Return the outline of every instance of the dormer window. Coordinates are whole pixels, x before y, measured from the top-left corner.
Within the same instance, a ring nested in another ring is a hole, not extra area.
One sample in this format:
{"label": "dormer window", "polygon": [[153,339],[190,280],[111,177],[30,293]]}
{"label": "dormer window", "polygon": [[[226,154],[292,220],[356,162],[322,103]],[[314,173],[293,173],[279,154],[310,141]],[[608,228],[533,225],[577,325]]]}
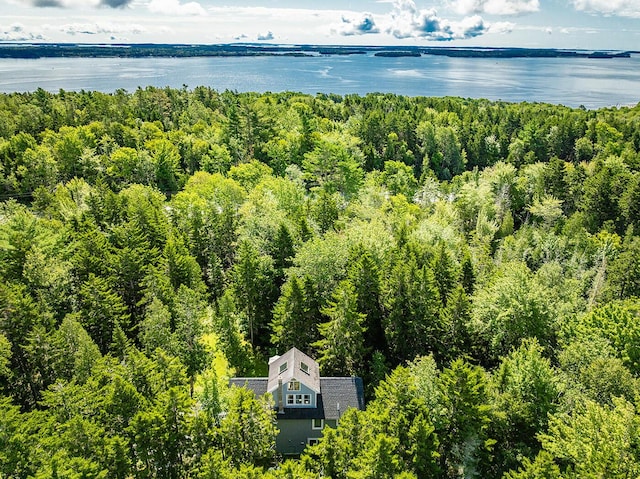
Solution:
{"label": "dormer window", "polygon": [[300,382],[294,379],[292,379],[288,384],[288,390],[293,391],[299,391],[300,389]]}
{"label": "dormer window", "polygon": [[287,362],[285,362],[281,364],[279,368],[279,373],[281,374],[287,370],[288,369],[288,365]]}
{"label": "dormer window", "polygon": [[300,369],[303,373],[308,374],[309,374],[309,367],[306,363],[302,362],[300,364]]}

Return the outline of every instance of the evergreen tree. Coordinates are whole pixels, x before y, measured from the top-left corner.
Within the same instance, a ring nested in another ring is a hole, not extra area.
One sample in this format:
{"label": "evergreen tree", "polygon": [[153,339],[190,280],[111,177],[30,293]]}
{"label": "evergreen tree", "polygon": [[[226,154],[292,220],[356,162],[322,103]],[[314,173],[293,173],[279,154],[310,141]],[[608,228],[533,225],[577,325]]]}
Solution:
{"label": "evergreen tree", "polygon": [[393,359],[398,363],[409,360],[432,351],[442,352],[441,336],[442,328],[440,317],[441,303],[433,271],[430,267],[426,266],[419,268],[415,259],[410,258],[405,262],[397,262],[391,273],[386,294],[387,323],[385,328]]}
{"label": "evergreen tree", "polygon": [[311,344],[316,338],[316,325],[309,311],[303,283],[293,274],[284,285],[282,294],[275,306],[273,316],[271,342],[277,347],[279,352],[285,352],[294,346],[307,354],[311,354]]}
{"label": "evergreen tree", "polygon": [[453,290],[456,282],[457,272],[453,261],[449,253],[447,246],[444,241],[441,241],[437,248],[433,261],[433,271],[439,294],[444,306],[447,304],[447,299]]}
{"label": "evergreen tree", "polygon": [[82,286],[79,293],[80,305],[80,321],[103,354],[107,353],[113,339],[113,333],[116,325],[126,325],[129,320],[126,308],[119,296],[114,293],[108,281],[98,276],[90,274],[88,279]]}
{"label": "evergreen tree", "polygon": [[267,467],[273,465],[276,457],[275,442],[277,431],[275,424],[275,411],[269,401],[264,397],[257,399],[253,392],[243,388],[233,388],[230,393],[226,414],[222,420],[216,436],[224,459],[228,459],[232,465],[238,467],[245,464]]}
{"label": "evergreen tree", "polygon": [[327,308],[323,309],[323,314],[330,318],[328,322],[318,325],[321,339],[314,344],[318,352],[318,362],[324,375],[333,376],[360,376],[363,370],[366,347],[364,343],[364,330],[363,325],[365,316],[357,311],[357,297],[353,286],[350,281],[344,280],[337,287]]}
{"label": "evergreen tree", "polygon": [[242,241],[238,247],[236,262],[231,273],[233,289],[238,308],[243,313],[247,323],[247,330],[250,342],[253,346],[265,344],[269,336],[267,328],[271,321],[271,312],[276,299],[275,297],[276,291],[272,281],[274,272],[271,258],[260,254],[254,246],[247,241]]}
{"label": "evergreen tree", "polygon": [[353,286],[357,297],[357,310],[364,315],[365,320],[363,325],[365,329],[364,335],[365,343],[372,353],[376,350],[386,354],[387,346],[384,332],[382,302],[379,270],[371,254],[363,248],[352,248],[349,270],[346,276]]}

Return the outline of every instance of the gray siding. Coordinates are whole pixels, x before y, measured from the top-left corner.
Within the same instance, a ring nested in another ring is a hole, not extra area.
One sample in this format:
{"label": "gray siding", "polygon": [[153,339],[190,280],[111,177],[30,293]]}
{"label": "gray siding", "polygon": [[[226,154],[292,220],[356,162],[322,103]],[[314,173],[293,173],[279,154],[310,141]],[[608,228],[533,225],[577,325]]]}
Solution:
{"label": "gray siding", "polygon": [[322,435],[322,430],[316,430],[312,429],[312,419],[299,419],[297,420],[283,420],[278,422],[277,426],[280,431],[276,439],[276,447],[277,451],[284,455],[298,455],[302,453],[307,444],[309,438],[320,438]]}

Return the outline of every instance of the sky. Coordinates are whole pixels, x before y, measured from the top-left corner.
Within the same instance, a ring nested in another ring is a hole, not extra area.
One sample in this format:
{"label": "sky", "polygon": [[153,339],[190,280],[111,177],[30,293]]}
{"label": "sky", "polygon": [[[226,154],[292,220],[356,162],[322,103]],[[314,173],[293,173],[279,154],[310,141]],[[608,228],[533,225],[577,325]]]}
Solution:
{"label": "sky", "polygon": [[349,45],[477,46],[586,49],[591,50],[640,50],[640,0],[325,0],[319,1],[299,0],[0,0],[0,42],[140,43],[177,43],[198,44],[243,43]]}

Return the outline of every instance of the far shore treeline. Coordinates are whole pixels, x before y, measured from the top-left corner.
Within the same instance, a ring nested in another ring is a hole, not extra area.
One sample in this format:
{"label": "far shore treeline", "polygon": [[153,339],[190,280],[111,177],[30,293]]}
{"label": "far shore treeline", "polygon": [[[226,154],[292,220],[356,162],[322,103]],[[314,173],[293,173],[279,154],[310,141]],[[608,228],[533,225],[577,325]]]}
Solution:
{"label": "far shore treeline", "polygon": [[[147,89],[133,91],[0,94],[0,478],[303,478],[626,478],[640,474],[640,106],[591,110],[536,103],[516,104],[473,99],[283,93],[240,93],[207,89]],[[229,376],[264,376],[268,358],[294,346],[318,360],[323,376],[361,376],[366,387],[366,411],[346,411],[336,429],[325,429],[323,439],[295,460],[277,457],[273,403],[241,388],[228,388]]]}
{"label": "far shore treeline", "polygon": [[637,51],[605,51],[538,48],[492,48],[484,47],[468,48],[462,47],[372,46],[314,45],[277,45],[265,43],[197,44],[147,44],[143,43],[99,44],[55,43],[1,43],[0,48],[0,58],[20,58],[25,59],[75,57],[84,57],[105,58],[109,57],[130,58],[157,57],[218,57],[287,55],[292,56],[361,55],[370,54],[383,57],[392,57],[432,55],[453,57],[476,58],[594,58],[600,59],[630,58],[632,53],[637,54]]}

